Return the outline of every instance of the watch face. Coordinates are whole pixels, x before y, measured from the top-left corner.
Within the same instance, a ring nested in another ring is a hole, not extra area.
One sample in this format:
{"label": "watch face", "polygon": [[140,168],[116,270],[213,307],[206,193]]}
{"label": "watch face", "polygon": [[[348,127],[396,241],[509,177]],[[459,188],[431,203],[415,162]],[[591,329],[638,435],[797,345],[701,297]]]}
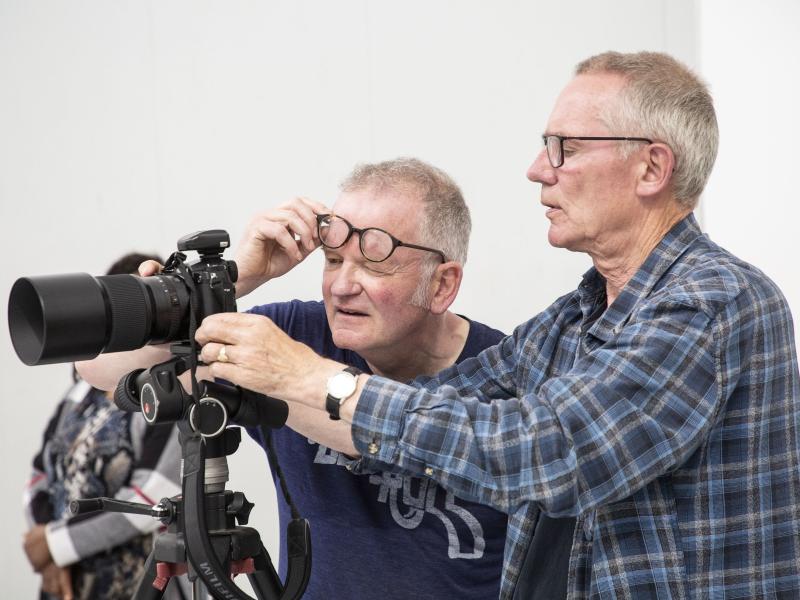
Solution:
{"label": "watch face", "polygon": [[356,388],[357,380],[355,376],[346,372],[339,372],[328,380],[327,390],[330,395],[338,399],[346,398],[353,393]]}

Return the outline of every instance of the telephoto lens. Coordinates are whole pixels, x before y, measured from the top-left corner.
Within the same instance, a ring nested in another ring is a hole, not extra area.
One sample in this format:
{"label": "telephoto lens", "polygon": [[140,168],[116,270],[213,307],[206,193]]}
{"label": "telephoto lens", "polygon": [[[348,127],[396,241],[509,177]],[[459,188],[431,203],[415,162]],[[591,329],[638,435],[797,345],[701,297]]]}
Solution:
{"label": "telephoto lens", "polygon": [[[119,274],[94,277],[86,273],[79,273],[19,278],[13,286],[9,297],[8,316],[10,334],[15,351],[24,363],[30,366],[92,359],[101,353],[135,350],[145,345],[188,340],[190,317],[199,325],[206,316],[220,312],[236,312],[235,288],[238,272],[235,262],[223,259],[222,254],[229,244],[227,231],[216,229],[191,233],[178,240],[178,251],[171,256],[161,274],[143,278],[135,275]],[[186,263],[183,251],[197,251],[198,260]]]}
{"label": "telephoto lens", "polygon": [[11,339],[17,355],[26,365],[39,365],[91,359],[101,353],[133,350],[150,343],[164,343],[186,337],[188,328],[189,293],[182,279],[175,275],[161,275],[144,278],[132,275],[111,275],[94,277],[85,273],[67,274],[19,278],[13,286],[9,298],[8,317]]}

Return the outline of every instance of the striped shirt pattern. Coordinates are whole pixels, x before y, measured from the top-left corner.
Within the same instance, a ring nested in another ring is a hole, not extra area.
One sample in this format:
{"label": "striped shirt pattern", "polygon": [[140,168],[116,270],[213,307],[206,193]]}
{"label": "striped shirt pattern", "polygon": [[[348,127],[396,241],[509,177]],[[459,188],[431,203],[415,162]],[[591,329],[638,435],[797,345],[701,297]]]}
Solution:
{"label": "striped shirt pattern", "polygon": [[69,390],[53,416],[45,432],[42,449],[34,459],[32,476],[23,496],[26,518],[30,526],[36,523],[47,523],[46,535],[49,549],[55,563],[60,566],[70,565],[102,552],[106,552],[139,536],[153,532],[160,527],[160,522],[148,516],[109,512],[72,516],[68,509],[70,501],[78,498],[109,496],[119,500],[155,504],[162,498],[181,494],[180,467],[181,452],[176,428],[171,425],[147,426],[142,415],[124,413],[115,408],[103,394],[80,380]]}
{"label": "striped shirt pattern", "polygon": [[371,376],[359,401],[353,423],[353,440],[363,456],[356,471],[384,469],[427,475],[456,494],[504,510],[510,515],[501,598],[513,598],[538,513],[578,517],[570,555],[569,599],[726,598],[800,598],[800,386],[792,320],[784,295],[763,273],[711,242],[691,214],[675,226],[660,242],[611,306],[606,308],[605,280],[591,268],[578,288],[523,325],[496,346],[413,387]]}

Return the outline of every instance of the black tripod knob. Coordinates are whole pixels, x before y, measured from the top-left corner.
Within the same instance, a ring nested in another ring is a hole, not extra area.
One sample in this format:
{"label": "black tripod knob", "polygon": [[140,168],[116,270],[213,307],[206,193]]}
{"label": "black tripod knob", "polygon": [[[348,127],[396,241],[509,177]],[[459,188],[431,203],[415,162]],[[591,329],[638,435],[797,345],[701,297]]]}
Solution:
{"label": "black tripod knob", "polygon": [[138,387],[136,383],[136,379],[145,369],[138,369],[128,373],[119,381],[114,393],[114,404],[121,410],[128,412],[139,412],[141,409],[140,399],[138,395]]}
{"label": "black tripod knob", "polygon": [[249,516],[255,505],[247,500],[243,492],[235,492],[232,499],[227,507],[227,513],[234,515],[240,525],[248,524]]}

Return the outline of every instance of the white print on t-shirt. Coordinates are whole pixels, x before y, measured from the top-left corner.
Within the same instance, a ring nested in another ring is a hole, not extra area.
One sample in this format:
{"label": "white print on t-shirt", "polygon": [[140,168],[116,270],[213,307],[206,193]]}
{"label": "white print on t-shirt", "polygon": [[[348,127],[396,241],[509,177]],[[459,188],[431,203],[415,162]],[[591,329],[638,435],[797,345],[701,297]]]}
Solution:
{"label": "white print on t-shirt", "polygon": [[[448,557],[452,559],[479,559],[484,555],[485,541],[481,524],[466,508],[457,505],[453,493],[447,492],[430,480],[421,478],[415,478],[384,472],[380,474],[370,475],[370,483],[378,486],[378,501],[389,505],[391,515],[396,523],[405,529],[414,529],[418,527],[427,513],[440,519],[448,533]],[[323,464],[344,466],[352,461],[340,453],[320,444],[314,460],[315,464]],[[473,539],[472,550],[462,553],[458,532],[447,512],[451,513],[462,520],[468,527]],[[436,498],[440,493],[445,495],[443,511],[435,506]],[[412,481],[419,486],[416,495],[412,489]]]}

